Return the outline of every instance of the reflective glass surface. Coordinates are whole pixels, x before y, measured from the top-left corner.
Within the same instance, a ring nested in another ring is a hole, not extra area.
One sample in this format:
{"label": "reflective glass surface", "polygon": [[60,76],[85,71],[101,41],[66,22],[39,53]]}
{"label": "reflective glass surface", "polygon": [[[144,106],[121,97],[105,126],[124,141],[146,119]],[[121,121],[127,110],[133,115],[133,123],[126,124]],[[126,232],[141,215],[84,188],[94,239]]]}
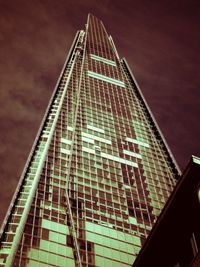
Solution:
{"label": "reflective glass surface", "polygon": [[22,177],[18,192],[14,201],[1,238],[0,261],[0,266],[91,266],[102,267],[131,266],[162,208],[174,187],[178,171],[152,119],[124,61],[119,59],[111,39],[108,35],[101,21],[89,14],[86,31],[80,31],[75,39],[72,51],[69,56],[51,101],[44,121]]}

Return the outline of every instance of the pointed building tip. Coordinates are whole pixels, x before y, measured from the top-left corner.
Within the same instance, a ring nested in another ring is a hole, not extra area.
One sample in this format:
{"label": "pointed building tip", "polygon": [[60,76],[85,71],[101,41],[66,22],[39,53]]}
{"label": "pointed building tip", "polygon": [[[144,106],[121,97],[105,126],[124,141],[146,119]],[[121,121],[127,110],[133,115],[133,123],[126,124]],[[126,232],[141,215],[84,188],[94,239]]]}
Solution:
{"label": "pointed building tip", "polygon": [[90,19],[90,17],[95,19],[101,22],[102,24],[102,20],[97,17],[97,16],[92,13],[88,13],[88,19]]}
{"label": "pointed building tip", "polygon": [[90,16],[94,17],[98,19],[93,13],[88,13],[88,16]]}
{"label": "pointed building tip", "polygon": [[94,23],[95,22],[103,27],[106,32],[104,24],[100,18],[95,15],[91,13],[88,13],[87,22],[88,26],[90,23]]}

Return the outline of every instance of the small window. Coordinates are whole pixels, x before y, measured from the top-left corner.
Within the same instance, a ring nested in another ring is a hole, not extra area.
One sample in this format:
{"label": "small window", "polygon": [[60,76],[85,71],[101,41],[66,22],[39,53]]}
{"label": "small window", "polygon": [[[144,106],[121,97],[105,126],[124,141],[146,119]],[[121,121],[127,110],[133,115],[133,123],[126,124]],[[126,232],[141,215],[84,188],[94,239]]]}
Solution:
{"label": "small window", "polygon": [[49,240],[49,230],[44,228],[42,230],[42,239],[47,240]]}
{"label": "small window", "polygon": [[101,148],[98,146],[94,146],[95,152],[96,154],[100,154],[101,152]]}
{"label": "small window", "polygon": [[73,240],[72,236],[68,235],[67,236],[67,246],[72,247],[73,247]]}

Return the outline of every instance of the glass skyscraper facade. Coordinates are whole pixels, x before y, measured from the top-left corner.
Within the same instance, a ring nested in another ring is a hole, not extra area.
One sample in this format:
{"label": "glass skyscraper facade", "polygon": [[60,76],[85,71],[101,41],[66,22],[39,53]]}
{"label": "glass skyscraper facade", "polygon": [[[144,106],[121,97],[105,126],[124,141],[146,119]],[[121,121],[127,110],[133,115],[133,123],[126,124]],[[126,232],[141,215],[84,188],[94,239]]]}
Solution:
{"label": "glass skyscraper facade", "polygon": [[42,267],[53,266],[124,267],[131,266],[134,260],[171,192],[179,175],[179,170],[142,95],[125,60],[119,57],[112,39],[107,33],[101,21],[92,15],[88,15],[86,29],[77,33],[51,99],[29,157],[26,164],[2,228],[0,240],[0,267],[17,266],[38,266]]}

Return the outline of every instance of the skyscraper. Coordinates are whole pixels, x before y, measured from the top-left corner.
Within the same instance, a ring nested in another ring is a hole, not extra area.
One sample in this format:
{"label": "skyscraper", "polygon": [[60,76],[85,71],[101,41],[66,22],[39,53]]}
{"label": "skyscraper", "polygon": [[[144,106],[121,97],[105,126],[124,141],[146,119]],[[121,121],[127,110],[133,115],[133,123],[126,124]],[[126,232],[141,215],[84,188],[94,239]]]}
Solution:
{"label": "skyscraper", "polygon": [[125,59],[120,59],[112,39],[107,33],[102,22],[90,14],[85,29],[77,33],[51,99],[37,136],[21,177],[19,184],[3,224],[0,240],[0,266],[71,266],[94,266],[98,267],[119,266],[131,266],[175,184],[179,174],[179,170],[142,95]]}

